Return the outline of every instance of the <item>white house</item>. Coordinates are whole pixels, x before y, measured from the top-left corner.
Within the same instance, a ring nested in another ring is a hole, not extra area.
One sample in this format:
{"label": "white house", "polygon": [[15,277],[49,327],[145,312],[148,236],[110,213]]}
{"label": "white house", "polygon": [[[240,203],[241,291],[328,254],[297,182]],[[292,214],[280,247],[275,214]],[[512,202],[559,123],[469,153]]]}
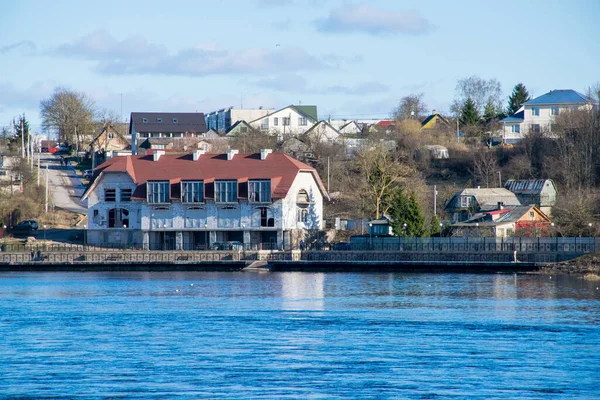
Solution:
{"label": "white house", "polygon": [[252,127],[266,133],[277,135],[280,139],[289,136],[294,136],[305,133],[308,130],[317,122],[317,106],[299,106],[291,105],[249,122]]}
{"label": "white house", "polygon": [[514,114],[500,121],[503,125],[503,139],[504,143],[514,143],[520,141],[530,132],[536,133],[548,133],[552,131],[552,125],[554,117],[559,114],[561,110],[590,107],[596,103],[592,99],[574,90],[553,90],[543,95],[535,98],[527,102],[523,103],[522,107]]}
{"label": "white house", "polygon": [[340,138],[340,132],[332,126],[326,121],[322,120],[314,124],[309,130],[305,132],[305,136],[307,136],[310,140],[318,142],[333,142]]}
{"label": "white house", "polygon": [[115,157],[95,169],[93,180],[82,197],[88,199],[88,213],[89,225],[86,242],[91,245],[134,245],[151,249],[197,249],[209,247],[215,242],[234,241],[242,242],[249,248],[263,248],[267,245],[288,249],[322,228],[323,214],[323,198],[328,196],[315,169],[284,154],[265,149],[258,154],[238,154],[238,150],[230,150],[225,154],[205,154],[199,150],[183,155],[165,155],[162,150],[148,156]]}

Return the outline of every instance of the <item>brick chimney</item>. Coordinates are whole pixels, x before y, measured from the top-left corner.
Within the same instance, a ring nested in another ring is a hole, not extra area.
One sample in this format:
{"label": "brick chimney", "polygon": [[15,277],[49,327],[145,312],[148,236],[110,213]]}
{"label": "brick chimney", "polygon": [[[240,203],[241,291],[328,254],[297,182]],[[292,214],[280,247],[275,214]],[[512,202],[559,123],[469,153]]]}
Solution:
{"label": "brick chimney", "polygon": [[268,154],[272,153],[272,149],[261,149],[261,160],[265,160],[266,159]]}
{"label": "brick chimney", "polygon": [[230,161],[232,160],[235,155],[239,153],[239,150],[229,149],[227,153],[227,160]]}
{"label": "brick chimney", "polygon": [[201,155],[205,154],[206,153],[202,150],[194,150],[192,154],[193,154],[193,161],[198,161]]}
{"label": "brick chimney", "polygon": [[161,150],[157,150],[153,152],[153,161],[158,161],[161,156],[165,154],[165,152]]}

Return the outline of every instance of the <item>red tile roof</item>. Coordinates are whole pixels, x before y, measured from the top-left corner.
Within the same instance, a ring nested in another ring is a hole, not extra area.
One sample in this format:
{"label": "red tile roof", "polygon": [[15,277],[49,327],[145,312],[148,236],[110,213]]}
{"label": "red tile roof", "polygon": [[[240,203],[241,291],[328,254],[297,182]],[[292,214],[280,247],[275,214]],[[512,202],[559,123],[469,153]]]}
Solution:
{"label": "red tile roof", "polygon": [[[179,199],[179,183],[183,180],[204,180],[206,197],[211,199],[213,191],[211,187],[214,180],[237,180],[239,184],[246,182],[250,179],[271,179],[272,199],[285,198],[295,178],[300,171],[307,171],[312,173],[324,197],[328,197],[325,189],[315,169],[282,153],[274,153],[268,154],[265,160],[261,160],[259,154],[235,154],[232,160],[227,160],[227,154],[202,154],[197,161],[193,161],[192,154],[176,155],[161,155],[158,161],[153,161],[153,156],[117,156],[107,161],[96,168],[93,180],[82,197],[86,198],[95,187],[96,181],[101,174],[126,172],[138,186],[133,194],[132,198],[142,200],[146,198],[146,181],[169,180],[172,186],[171,191],[172,199]],[[246,190],[238,190],[238,197],[242,198]]]}
{"label": "red tile roof", "polygon": [[380,120],[376,125],[376,126],[381,127],[387,127],[395,125],[395,121],[393,120]]}

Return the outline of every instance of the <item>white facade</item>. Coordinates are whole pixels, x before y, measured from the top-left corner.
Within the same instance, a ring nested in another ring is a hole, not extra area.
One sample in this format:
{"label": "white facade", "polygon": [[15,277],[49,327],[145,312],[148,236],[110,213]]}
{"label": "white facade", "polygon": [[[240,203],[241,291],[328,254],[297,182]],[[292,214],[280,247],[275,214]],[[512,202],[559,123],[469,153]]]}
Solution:
{"label": "white facade", "polygon": [[297,247],[299,242],[323,227],[323,202],[324,190],[315,171],[299,169],[285,197],[265,202],[256,202],[241,198],[234,202],[218,203],[209,198],[193,204],[171,199],[168,203],[153,204],[145,200],[129,199],[138,186],[127,172],[101,172],[87,195],[89,227],[86,240],[89,245],[108,246],[134,246],[147,249],[193,250],[211,248],[217,242],[240,241],[249,249],[266,248],[287,249]]}
{"label": "white facade", "polygon": [[311,129],[305,133],[311,140],[321,142],[331,142],[335,141],[340,137],[340,133],[328,123],[325,121],[319,121],[310,128]]}
{"label": "white facade", "polygon": [[287,136],[295,136],[304,133],[310,129],[317,121],[310,117],[300,112],[294,106],[289,106],[265,116],[249,122],[252,127],[261,131],[276,135],[281,139]]}

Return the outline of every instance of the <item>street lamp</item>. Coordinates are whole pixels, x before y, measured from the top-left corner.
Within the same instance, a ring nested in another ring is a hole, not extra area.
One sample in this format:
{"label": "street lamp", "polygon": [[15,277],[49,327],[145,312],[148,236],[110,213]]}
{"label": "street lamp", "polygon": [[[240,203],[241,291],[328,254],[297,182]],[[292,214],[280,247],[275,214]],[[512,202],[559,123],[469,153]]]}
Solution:
{"label": "street lamp", "polygon": [[163,234],[163,250],[166,250],[166,230],[167,226],[165,223],[163,226],[164,229]]}
{"label": "street lamp", "polygon": [[588,223],[589,230],[589,234],[591,238],[592,236],[592,223],[590,223],[592,222]]}
{"label": "street lamp", "polygon": [[208,231],[207,227],[208,227],[207,223],[204,224],[205,232],[205,250],[209,250],[208,235]]}
{"label": "street lamp", "polygon": [[84,246],[88,245],[87,244],[87,225],[84,225]]}
{"label": "street lamp", "polygon": [[439,229],[440,227],[439,232],[439,236],[441,239],[442,235],[442,231],[443,223],[439,223]]}
{"label": "street lamp", "polygon": [[370,237],[369,246],[369,250],[371,250],[372,246],[372,223],[370,223],[368,224],[369,228],[369,239]]}
{"label": "street lamp", "polygon": [[407,227],[407,223],[403,223],[403,234],[404,236],[408,236],[406,232]]}
{"label": "street lamp", "polygon": [[245,251],[245,228],[246,224],[244,223],[241,224],[242,230],[242,241],[244,248]]}
{"label": "street lamp", "polygon": [[5,225],[3,226],[4,230],[3,235],[3,240],[2,244],[3,250],[2,248],[3,252],[5,250],[5,246],[6,234],[7,226]]}
{"label": "street lamp", "polygon": [[[46,241],[46,230],[47,226],[45,225],[43,225],[44,231],[44,242],[47,242]],[[47,243],[45,243],[43,243],[45,244]]]}

